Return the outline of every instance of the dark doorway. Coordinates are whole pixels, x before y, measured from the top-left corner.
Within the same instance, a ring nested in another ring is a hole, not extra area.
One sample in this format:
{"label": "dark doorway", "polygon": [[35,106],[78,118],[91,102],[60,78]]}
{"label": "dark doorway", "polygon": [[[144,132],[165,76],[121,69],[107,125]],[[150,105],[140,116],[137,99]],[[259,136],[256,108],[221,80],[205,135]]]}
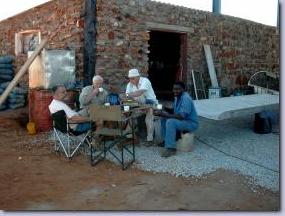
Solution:
{"label": "dark doorway", "polygon": [[172,91],[173,83],[177,80],[182,80],[182,68],[181,63],[184,61],[181,61],[182,54],[181,50],[182,44],[183,39],[182,34],[168,32],[156,31],[150,31],[149,50],[150,50],[149,57],[149,78],[153,86],[155,92],[158,99],[163,100],[171,100],[173,96],[172,95]]}

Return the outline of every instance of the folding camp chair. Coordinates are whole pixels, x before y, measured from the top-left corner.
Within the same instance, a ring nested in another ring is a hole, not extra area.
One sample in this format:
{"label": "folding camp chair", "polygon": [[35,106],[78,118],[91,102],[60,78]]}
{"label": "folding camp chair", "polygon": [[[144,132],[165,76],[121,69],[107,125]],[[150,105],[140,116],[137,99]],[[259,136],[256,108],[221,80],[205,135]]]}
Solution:
{"label": "folding camp chair", "polygon": [[61,110],[51,115],[53,122],[53,127],[55,143],[55,151],[59,151],[60,147],[62,148],[67,158],[71,159],[78,150],[80,146],[82,146],[86,142],[89,146],[91,141],[90,138],[90,131],[83,132],[79,132],[75,131],[69,127],[75,123],[72,123],[68,122],[68,120],[64,111],[65,110]]}
{"label": "folding camp chair", "polygon": [[[102,138],[103,146],[101,153],[97,154],[98,155],[93,156],[94,148],[91,144],[91,164],[92,166],[96,164],[101,160],[106,158],[106,154],[109,153],[121,164],[123,170],[127,169],[135,160],[134,132],[134,127],[133,120],[134,116],[131,111],[129,112],[121,112],[121,105],[112,106],[108,106],[96,105],[94,104],[90,106],[90,116],[93,121],[102,121],[115,122],[115,128],[101,127],[103,128],[97,128],[95,132],[95,136],[99,136]],[[132,136],[131,148],[124,144],[129,138],[128,134]],[[121,144],[120,149],[118,147],[119,153],[112,148]],[[131,130],[127,130],[125,127],[128,122],[131,126]],[[111,137],[114,140],[106,142],[106,139]],[[127,162],[126,158],[128,155],[130,159]]]}
{"label": "folding camp chair", "polygon": [[280,74],[267,71],[258,71],[251,76],[248,82],[248,86],[254,87],[254,93],[257,94],[270,94],[279,95],[279,75]]}

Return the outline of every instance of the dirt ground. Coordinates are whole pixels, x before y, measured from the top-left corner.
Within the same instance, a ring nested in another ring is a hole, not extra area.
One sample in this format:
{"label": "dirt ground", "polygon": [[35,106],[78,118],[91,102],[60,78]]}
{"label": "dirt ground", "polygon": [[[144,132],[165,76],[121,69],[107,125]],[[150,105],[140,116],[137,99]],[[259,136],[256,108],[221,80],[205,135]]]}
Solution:
{"label": "dirt ground", "polygon": [[164,174],[154,174],[133,168],[123,171],[117,166],[109,162],[103,162],[94,167],[90,166],[87,156],[79,155],[69,162],[66,158],[53,152],[52,144],[46,141],[46,134],[39,134],[34,136],[28,135],[25,128],[28,118],[27,109],[21,109],[14,111],[8,111],[0,112],[0,154],[1,158],[0,169],[0,209],[5,210],[185,210],[220,210],[265,211],[278,211],[280,207],[280,194],[259,188],[254,192],[249,188],[246,178],[238,174],[220,169],[202,178],[178,178]]}

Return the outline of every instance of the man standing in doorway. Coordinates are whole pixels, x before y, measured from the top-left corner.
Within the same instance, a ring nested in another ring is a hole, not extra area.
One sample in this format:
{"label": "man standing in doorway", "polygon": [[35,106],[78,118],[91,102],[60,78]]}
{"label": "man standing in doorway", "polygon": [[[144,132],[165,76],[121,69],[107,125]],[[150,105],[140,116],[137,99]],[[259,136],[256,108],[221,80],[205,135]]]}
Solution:
{"label": "man standing in doorway", "polygon": [[[128,98],[132,98],[142,104],[148,104],[157,105],[158,102],[151,83],[148,78],[142,77],[141,77],[138,69],[131,69],[128,74],[129,82],[127,86],[125,95],[123,95],[123,97]],[[154,121],[153,110],[154,109],[150,108],[146,110],[146,116],[145,120],[147,131],[147,138],[145,143],[145,146],[151,146],[153,143],[154,125]]]}

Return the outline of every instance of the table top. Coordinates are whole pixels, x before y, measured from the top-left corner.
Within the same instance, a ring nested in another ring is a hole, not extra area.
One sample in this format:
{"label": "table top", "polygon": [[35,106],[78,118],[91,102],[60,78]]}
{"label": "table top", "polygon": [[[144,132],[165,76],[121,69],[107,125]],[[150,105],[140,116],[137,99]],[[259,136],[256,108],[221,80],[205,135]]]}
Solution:
{"label": "table top", "polygon": [[232,118],[248,114],[252,114],[260,112],[266,110],[275,110],[279,108],[279,95],[263,94],[255,94],[251,95],[247,95],[230,97],[215,98],[211,99],[195,100],[194,103],[197,112],[199,116],[214,120],[219,120]]}
{"label": "table top", "polygon": [[128,111],[124,111],[122,106],[120,105],[109,106],[101,105],[97,105],[93,104],[89,106],[90,112],[90,119],[94,121],[100,120],[113,121],[125,121],[128,119],[133,117],[134,118],[138,117],[140,114],[140,112],[151,107],[147,105],[143,105],[135,108],[130,108],[130,110]]}

